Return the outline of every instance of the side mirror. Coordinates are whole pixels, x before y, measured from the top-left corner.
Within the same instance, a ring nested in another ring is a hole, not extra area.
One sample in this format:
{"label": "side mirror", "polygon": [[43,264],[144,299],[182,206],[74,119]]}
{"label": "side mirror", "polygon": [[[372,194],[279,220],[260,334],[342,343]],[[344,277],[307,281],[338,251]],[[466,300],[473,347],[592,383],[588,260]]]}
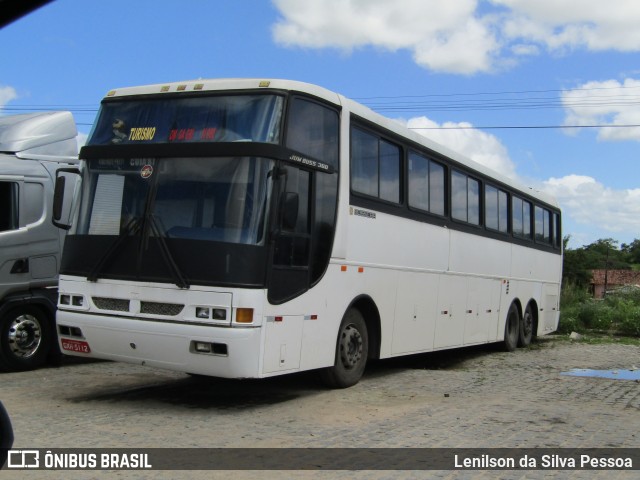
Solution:
{"label": "side mirror", "polygon": [[298,221],[299,207],[299,195],[295,192],[284,192],[282,199],[282,229],[294,231]]}
{"label": "side mirror", "polygon": [[0,402],[0,469],[2,469],[6,461],[8,453],[8,450],[12,448],[14,439],[13,430],[10,419],[1,401]]}
{"label": "side mirror", "polygon": [[76,188],[81,174],[80,170],[76,168],[65,168],[57,170],[53,203],[52,222],[55,226],[64,230],[69,230],[71,227],[71,219]]}

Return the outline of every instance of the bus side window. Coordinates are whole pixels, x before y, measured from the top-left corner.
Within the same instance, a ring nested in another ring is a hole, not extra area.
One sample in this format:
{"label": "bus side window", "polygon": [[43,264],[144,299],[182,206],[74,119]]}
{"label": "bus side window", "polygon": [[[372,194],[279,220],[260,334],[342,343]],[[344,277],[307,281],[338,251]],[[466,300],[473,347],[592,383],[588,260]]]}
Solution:
{"label": "bus side window", "polygon": [[536,242],[547,244],[551,244],[551,236],[550,211],[541,207],[537,206],[535,208],[535,236]]}
{"label": "bus side window", "polygon": [[562,245],[561,228],[560,215],[557,213],[553,213],[553,240],[555,248],[560,248]]}
{"label": "bus side window", "polygon": [[485,191],[485,224],[488,229],[494,230],[503,233],[507,233],[508,229],[508,218],[507,193],[492,186],[486,184]]}
{"label": "bus side window", "polygon": [[395,203],[400,203],[400,148],[392,144],[385,141],[380,141],[380,153],[379,164],[380,178],[379,195],[381,199]]}
{"label": "bus side window", "polygon": [[512,227],[514,236],[524,239],[531,240],[531,204],[518,197],[514,196],[512,198]]}
{"label": "bus side window", "polygon": [[378,196],[379,175],[378,162],[378,141],[377,137],[359,129],[352,129],[351,138],[351,184],[352,188],[355,192],[360,193],[374,197]]}
{"label": "bus side window", "polygon": [[401,187],[400,183],[401,173],[401,148],[376,136],[357,128],[352,128],[351,133],[351,186],[354,192],[359,193],[397,204],[401,203]]}
{"label": "bus side window", "polygon": [[478,180],[474,179],[459,171],[452,171],[452,218],[475,225],[480,225],[480,217],[479,212],[480,204],[479,200],[480,190],[480,184]]}
{"label": "bus side window", "polygon": [[338,153],[339,117],[337,112],[320,104],[300,98],[295,98],[290,109],[288,123],[286,146],[328,164],[338,170]]}
{"label": "bus side window", "polygon": [[439,215],[444,215],[445,176],[444,167],[422,155],[410,151],[409,156],[409,207],[433,213]]}

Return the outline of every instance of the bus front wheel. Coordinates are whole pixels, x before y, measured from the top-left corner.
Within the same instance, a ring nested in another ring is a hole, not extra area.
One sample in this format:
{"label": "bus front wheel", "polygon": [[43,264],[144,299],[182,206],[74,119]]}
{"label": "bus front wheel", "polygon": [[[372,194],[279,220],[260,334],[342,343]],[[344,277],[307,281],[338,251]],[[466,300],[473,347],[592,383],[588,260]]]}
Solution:
{"label": "bus front wheel", "polygon": [[515,304],[511,304],[507,316],[505,324],[504,345],[505,350],[512,352],[517,349],[519,338],[520,317],[518,308]]}
{"label": "bus front wheel", "polygon": [[349,309],[342,320],[337,340],[334,366],[321,370],[321,378],[326,385],[332,388],[346,388],[357,384],[364,372],[368,355],[368,334],[366,324],[360,311],[355,309]]}

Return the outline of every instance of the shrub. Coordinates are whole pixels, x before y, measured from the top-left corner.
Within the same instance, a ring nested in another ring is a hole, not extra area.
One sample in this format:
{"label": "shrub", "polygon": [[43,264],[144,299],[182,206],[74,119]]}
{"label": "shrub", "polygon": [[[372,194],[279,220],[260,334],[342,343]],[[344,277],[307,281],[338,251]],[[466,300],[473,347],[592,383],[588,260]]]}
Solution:
{"label": "shrub", "polygon": [[572,285],[565,285],[562,290],[561,297],[561,310],[560,323],[558,329],[559,333],[569,333],[573,331],[584,333],[589,330],[603,331],[625,335],[640,336],[640,289],[633,289],[610,294],[603,300],[594,300],[585,289]]}
{"label": "shrub", "polygon": [[562,333],[569,334],[575,331],[576,332],[581,333],[585,330],[579,321],[577,315],[574,311],[568,312],[566,309],[561,311],[560,315],[560,319],[558,327],[558,333]]}

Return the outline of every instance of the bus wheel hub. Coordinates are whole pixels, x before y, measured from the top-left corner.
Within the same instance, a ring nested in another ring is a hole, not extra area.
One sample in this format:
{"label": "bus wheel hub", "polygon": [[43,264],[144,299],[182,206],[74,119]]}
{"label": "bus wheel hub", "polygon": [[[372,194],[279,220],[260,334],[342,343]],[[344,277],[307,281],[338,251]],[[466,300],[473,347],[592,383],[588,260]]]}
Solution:
{"label": "bus wheel hub", "polygon": [[343,365],[348,368],[354,368],[360,361],[362,356],[363,342],[360,332],[352,325],[348,325],[344,330],[341,337],[340,346],[340,352]]}

